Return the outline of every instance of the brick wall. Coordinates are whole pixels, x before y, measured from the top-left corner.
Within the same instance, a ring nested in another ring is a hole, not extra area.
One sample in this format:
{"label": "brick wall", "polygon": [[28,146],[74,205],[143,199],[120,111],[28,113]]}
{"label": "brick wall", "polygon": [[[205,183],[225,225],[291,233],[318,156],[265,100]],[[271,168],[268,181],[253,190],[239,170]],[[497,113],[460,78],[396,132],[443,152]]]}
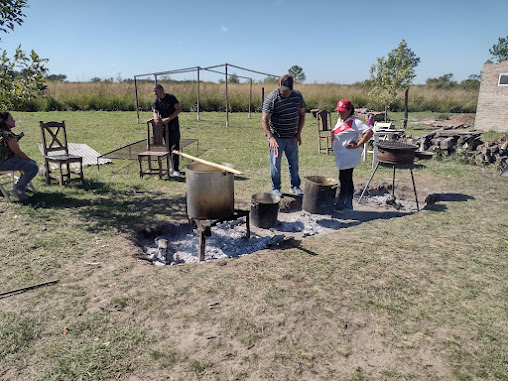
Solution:
{"label": "brick wall", "polygon": [[484,131],[492,130],[497,131],[508,131],[508,86],[498,86],[499,73],[508,73],[508,61],[503,61],[498,64],[490,63],[485,63],[483,67],[482,79],[480,87],[474,128]]}

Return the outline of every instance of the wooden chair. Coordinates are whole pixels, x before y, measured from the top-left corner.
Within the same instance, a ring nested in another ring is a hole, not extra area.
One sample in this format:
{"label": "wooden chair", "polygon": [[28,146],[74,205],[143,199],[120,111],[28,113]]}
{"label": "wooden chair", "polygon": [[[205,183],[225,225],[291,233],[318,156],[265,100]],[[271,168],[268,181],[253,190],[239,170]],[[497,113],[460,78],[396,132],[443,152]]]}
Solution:
{"label": "wooden chair", "polygon": [[[51,179],[56,179],[62,185],[77,181],[83,184],[84,180],[83,173],[83,157],[69,154],[65,123],[64,121],[60,122],[50,122],[44,123],[40,121],[43,145],[43,151],[45,159],[46,175],[46,180],[49,185]],[[58,168],[58,172],[53,172],[53,167]]]}
{"label": "wooden chair", "polygon": [[[6,201],[11,202],[9,191],[13,190],[16,182],[19,177],[14,174],[15,170],[0,170],[0,191]],[[29,182],[28,187],[26,187],[34,193],[38,193],[32,182]]]}
{"label": "wooden chair", "polygon": [[332,145],[331,130],[333,127],[332,125],[331,112],[324,110],[320,110],[316,112],[316,116],[318,128],[318,153],[324,153],[328,154],[333,151]]}
{"label": "wooden chair", "polygon": [[[165,136],[163,136],[163,127],[161,123],[155,124],[152,119],[147,121],[147,150],[138,154],[138,158],[141,178],[145,175],[158,175],[161,180],[164,175],[170,176],[170,167],[169,160],[170,156],[169,137],[169,128],[165,128]],[[143,165],[143,161],[147,161],[148,168],[144,170]]]}

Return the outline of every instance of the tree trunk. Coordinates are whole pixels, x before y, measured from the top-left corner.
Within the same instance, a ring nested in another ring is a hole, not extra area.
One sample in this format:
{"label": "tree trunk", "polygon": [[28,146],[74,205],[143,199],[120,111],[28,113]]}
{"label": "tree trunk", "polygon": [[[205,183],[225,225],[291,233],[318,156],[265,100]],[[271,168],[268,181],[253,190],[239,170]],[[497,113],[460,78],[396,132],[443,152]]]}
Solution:
{"label": "tree trunk", "polygon": [[408,116],[408,96],[409,86],[405,91],[405,106],[404,123],[403,128],[405,129],[407,128]]}

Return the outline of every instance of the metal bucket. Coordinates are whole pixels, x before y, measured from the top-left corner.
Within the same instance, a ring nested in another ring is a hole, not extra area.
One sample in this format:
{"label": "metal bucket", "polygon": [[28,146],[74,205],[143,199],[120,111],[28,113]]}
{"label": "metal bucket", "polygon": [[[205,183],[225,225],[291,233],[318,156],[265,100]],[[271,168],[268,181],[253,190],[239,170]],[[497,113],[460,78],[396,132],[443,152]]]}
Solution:
{"label": "metal bucket", "polygon": [[257,227],[264,228],[269,228],[273,227],[277,224],[278,220],[278,215],[280,198],[278,198],[269,193],[257,193],[252,196],[251,201],[251,205],[250,220],[253,225]]}
{"label": "metal bucket", "polygon": [[302,209],[310,213],[321,214],[331,214],[338,184],[337,180],[320,176],[310,176],[305,178],[305,188],[302,205]]}
{"label": "metal bucket", "polygon": [[186,168],[187,202],[187,213],[190,218],[207,219],[219,219],[227,217],[233,214],[234,210],[234,174],[221,170],[202,163],[189,164]]}

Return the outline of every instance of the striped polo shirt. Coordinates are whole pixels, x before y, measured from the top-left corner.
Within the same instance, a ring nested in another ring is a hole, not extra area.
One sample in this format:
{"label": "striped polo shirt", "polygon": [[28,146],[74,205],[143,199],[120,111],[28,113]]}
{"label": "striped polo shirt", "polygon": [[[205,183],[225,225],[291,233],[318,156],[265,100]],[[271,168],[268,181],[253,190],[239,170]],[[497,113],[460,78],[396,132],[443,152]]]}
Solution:
{"label": "striped polo shirt", "polygon": [[269,94],[264,100],[262,108],[262,112],[271,114],[269,125],[271,133],[278,137],[287,138],[294,137],[298,131],[299,121],[299,109],[305,108],[305,103],[302,95],[298,90],[293,90],[291,94],[288,98],[283,98],[278,89],[276,89]]}

